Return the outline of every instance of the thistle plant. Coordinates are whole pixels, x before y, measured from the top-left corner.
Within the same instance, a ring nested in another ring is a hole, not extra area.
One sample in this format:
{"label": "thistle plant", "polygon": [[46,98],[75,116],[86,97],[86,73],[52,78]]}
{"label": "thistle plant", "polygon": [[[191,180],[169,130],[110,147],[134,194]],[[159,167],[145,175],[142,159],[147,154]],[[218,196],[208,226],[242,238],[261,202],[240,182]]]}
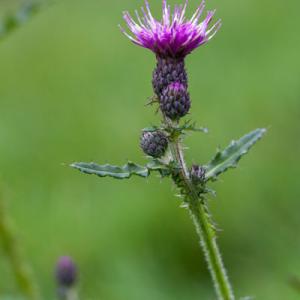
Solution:
{"label": "thistle plant", "polygon": [[204,0],[189,20],[186,16],[187,2],[183,5],[175,6],[173,12],[167,2],[163,0],[161,20],[155,19],[151,13],[149,4],[146,0],[141,16],[136,10],[136,22],[129,12],[124,12],[123,16],[128,28],[127,32],[121,25],[121,30],[134,44],[150,50],[156,55],[157,63],[153,72],[152,81],[154,94],[150,104],[157,104],[161,115],[161,124],[143,129],[140,142],[141,148],[150,160],[144,167],[129,161],[125,166],[101,165],[93,163],[74,163],[70,165],[84,173],[97,175],[101,177],[108,176],[119,179],[130,178],[133,174],[146,178],[153,172],[157,172],[163,177],[171,177],[177,187],[182,199],[182,206],[187,209],[195,226],[209,271],[211,275],[218,300],[234,300],[235,298],[232,287],[227,274],[217,242],[217,233],[208,206],[207,197],[215,192],[207,185],[212,181],[217,180],[220,175],[229,169],[236,167],[241,158],[265,133],[266,129],[256,129],[238,140],[232,141],[228,147],[223,150],[218,150],[210,162],[203,164],[195,164],[189,167],[184,157],[183,142],[187,132],[207,131],[203,128],[198,128],[195,123],[182,119],[189,113],[191,106],[191,101],[188,89],[188,78],[185,66],[185,58],[199,47],[209,42],[221,27],[221,19],[212,24],[215,11],[208,11],[203,19],[202,17],[205,6]]}

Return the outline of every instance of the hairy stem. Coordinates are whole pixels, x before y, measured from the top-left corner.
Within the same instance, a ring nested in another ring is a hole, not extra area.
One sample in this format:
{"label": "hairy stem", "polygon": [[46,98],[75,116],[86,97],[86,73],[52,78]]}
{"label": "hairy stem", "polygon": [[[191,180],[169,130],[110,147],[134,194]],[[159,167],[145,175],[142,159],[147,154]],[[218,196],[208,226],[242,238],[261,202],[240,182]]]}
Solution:
{"label": "hairy stem", "polygon": [[5,253],[10,262],[12,269],[19,287],[26,299],[36,300],[40,299],[38,289],[31,275],[31,271],[27,263],[23,261],[16,239],[13,232],[10,220],[6,213],[4,201],[0,194],[0,241],[3,247]]}
{"label": "hairy stem", "polygon": [[180,168],[179,172],[180,180],[180,187],[188,197],[187,204],[190,214],[200,239],[200,244],[204,253],[212,278],[217,295],[219,300],[235,300],[233,293],[222,259],[220,251],[217,244],[215,232],[212,227],[204,200],[197,192],[193,184],[190,179],[189,172],[186,165],[181,147],[178,138],[170,142],[170,146],[172,158]]}
{"label": "hairy stem", "polygon": [[74,288],[61,288],[63,289],[59,290],[59,296],[59,300],[79,300],[79,298],[77,292]]}

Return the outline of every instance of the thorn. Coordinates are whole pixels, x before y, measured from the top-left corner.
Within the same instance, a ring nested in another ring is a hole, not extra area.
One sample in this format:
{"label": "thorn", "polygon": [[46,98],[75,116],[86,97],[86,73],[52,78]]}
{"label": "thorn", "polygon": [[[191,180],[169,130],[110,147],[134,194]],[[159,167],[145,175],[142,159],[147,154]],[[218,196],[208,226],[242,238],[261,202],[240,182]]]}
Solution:
{"label": "thorn", "polygon": [[153,97],[150,97],[147,99],[148,101],[145,106],[149,106],[155,104],[153,103],[158,103],[159,102],[157,97],[155,96],[151,96]]}
{"label": "thorn", "polygon": [[188,209],[188,204],[186,203],[184,203],[180,205],[180,208],[187,209]]}

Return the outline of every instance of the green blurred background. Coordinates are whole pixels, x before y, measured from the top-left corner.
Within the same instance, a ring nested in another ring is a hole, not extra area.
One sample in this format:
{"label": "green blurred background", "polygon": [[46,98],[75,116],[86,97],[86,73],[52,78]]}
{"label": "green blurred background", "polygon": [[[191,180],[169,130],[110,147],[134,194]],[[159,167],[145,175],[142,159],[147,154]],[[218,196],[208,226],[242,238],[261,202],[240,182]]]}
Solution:
{"label": "green blurred background", "polygon": [[[53,267],[59,255],[72,255],[80,269],[80,293],[82,299],[98,300],[150,300],[215,299],[213,288],[199,248],[196,234],[186,211],[180,208],[180,200],[174,197],[176,191],[169,180],[134,178],[128,181],[117,181],[84,175],[66,166],[72,161],[110,162],[122,165],[128,158],[142,164],[146,161],[139,147],[140,129],[160,120],[152,108],[145,107],[147,97],[152,95],[151,74],[156,60],[152,53],[132,45],[120,32],[117,25],[122,22],[121,12],[126,9],[132,11],[142,5],[142,0],[58,0],[0,43],[0,174],[11,214],[26,256],[31,263],[45,299],[54,299]],[[300,123],[300,77],[299,0],[229,0],[225,1],[209,0],[207,5],[210,9],[217,8],[217,16],[223,19],[223,27],[211,42],[187,58],[193,107],[191,117],[210,129],[209,135],[195,134],[186,139],[187,157],[190,162],[206,163],[219,145],[226,146],[229,141],[257,127],[269,127],[269,134],[241,163],[239,168],[226,174],[213,186],[219,195],[209,203],[220,229],[219,241],[237,296],[251,295],[264,300],[300,299],[300,295],[289,286],[290,276],[300,276],[300,194],[299,177]],[[17,290],[9,265],[0,250],[0,293],[15,294]],[[21,3],[11,0],[1,0],[0,4],[1,16],[12,11]],[[152,6],[158,17],[160,11],[161,1],[151,0]],[[190,0],[190,13],[200,1]]]}

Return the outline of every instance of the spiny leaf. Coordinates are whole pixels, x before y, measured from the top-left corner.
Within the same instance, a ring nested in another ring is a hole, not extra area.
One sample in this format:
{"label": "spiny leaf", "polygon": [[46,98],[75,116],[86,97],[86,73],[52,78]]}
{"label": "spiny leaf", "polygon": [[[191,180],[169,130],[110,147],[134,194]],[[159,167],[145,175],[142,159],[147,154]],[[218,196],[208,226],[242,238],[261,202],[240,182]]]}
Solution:
{"label": "spiny leaf", "polygon": [[189,121],[185,121],[183,125],[179,127],[178,126],[178,130],[182,132],[187,131],[192,131],[199,132],[208,133],[208,129],[204,127],[198,127],[196,123],[197,122],[191,122],[191,120],[187,120]]}
{"label": "spiny leaf", "polygon": [[92,174],[97,175],[101,177],[112,177],[118,179],[125,179],[129,178],[133,175],[135,175],[140,176],[145,178],[149,176],[150,172],[148,168],[143,166],[141,166],[131,162],[128,162],[128,163],[121,167],[108,164],[103,165],[99,165],[95,163],[74,163],[70,166],[86,174]]}
{"label": "spiny leaf", "polygon": [[159,130],[164,130],[164,129],[163,127],[159,127],[154,125],[153,126],[147,127],[142,130],[144,132],[155,132]]}
{"label": "spiny leaf", "polygon": [[230,168],[235,168],[241,157],[248,153],[250,149],[257,141],[261,139],[266,132],[266,129],[257,129],[244,136],[237,141],[232,141],[228,147],[222,151],[218,151],[215,156],[209,164],[205,166],[206,168],[206,180],[216,180],[217,176],[226,171]]}
{"label": "spiny leaf", "polygon": [[170,134],[171,139],[176,139],[180,136],[192,131],[195,132],[199,132],[208,133],[208,129],[203,127],[197,127],[195,121],[193,124],[190,120],[183,122],[183,125],[176,125],[168,126],[168,125],[163,129],[166,131]]}
{"label": "spiny leaf", "polygon": [[170,175],[171,175],[172,171],[172,169],[171,171],[172,166],[164,164],[160,160],[156,159],[152,159],[147,165],[148,170],[151,171],[158,171],[160,173],[161,177],[166,177]]}
{"label": "spiny leaf", "polygon": [[172,174],[172,168],[176,168],[172,165],[168,165],[164,163],[157,159],[153,159],[145,166],[138,165],[132,162],[128,162],[128,163],[121,167],[108,164],[103,165],[99,165],[95,163],[74,163],[70,166],[86,174],[92,174],[97,175],[101,177],[112,177],[118,179],[127,179],[134,175],[146,178],[150,175],[151,171],[158,171],[162,177],[166,177]]}
{"label": "spiny leaf", "polygon": [[186,132],[190,131],[199,132],[208,133],[208,129],[204,127],[198,127],[194,121],[193,123],[189,120],[187,121],[185,121],[183,125],[175,126],[176,125],[171,126],[171,127],[167,125],[157,126],[154,125],[143,129],[144,132],[152,132],[160,130],[165,131],[169,133],[173,136],[178,136]]}

